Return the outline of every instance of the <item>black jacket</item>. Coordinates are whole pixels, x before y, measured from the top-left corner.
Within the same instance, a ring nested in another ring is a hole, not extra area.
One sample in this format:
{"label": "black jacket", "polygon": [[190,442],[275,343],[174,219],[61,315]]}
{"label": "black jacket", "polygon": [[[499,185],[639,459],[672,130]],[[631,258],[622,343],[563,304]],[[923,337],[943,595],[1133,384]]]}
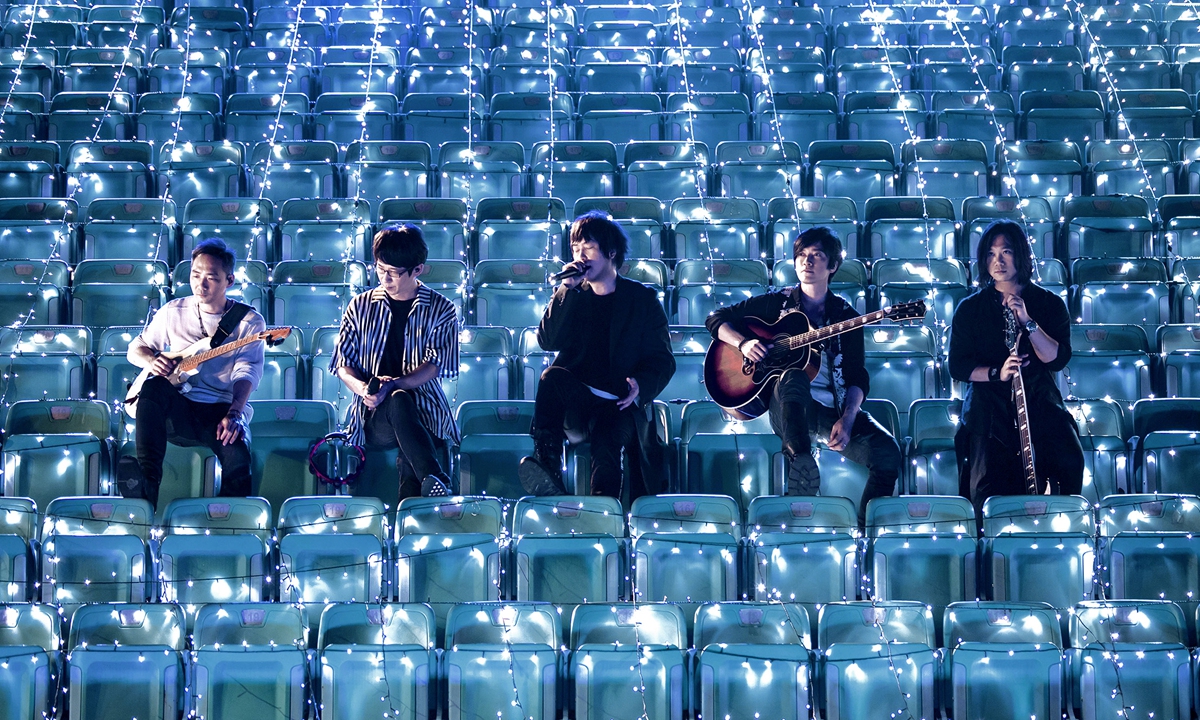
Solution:
{"label": "black jacket", "polygon": [[[835,410],[840,413],[844,405],[845,392],[848,387],[859,387],[865,397],[869,395],[870,381],[865,366],[864,331],[860,328],[835,336],[827,341],[824,352],[830,363],[831,376],[834,386]],[[706,327],[716,340],[720,325],[728,323],[742,334],[747,334],[742,318],[755,317],[772,325],[784,314],[800,308],[800,290],[797,286],[790,289],[758,295],[733,305],[717,309],[706,319]],[[844,299],[828,291],[825,300],[825,320],[827,325],[855,318],[860,316]]]}

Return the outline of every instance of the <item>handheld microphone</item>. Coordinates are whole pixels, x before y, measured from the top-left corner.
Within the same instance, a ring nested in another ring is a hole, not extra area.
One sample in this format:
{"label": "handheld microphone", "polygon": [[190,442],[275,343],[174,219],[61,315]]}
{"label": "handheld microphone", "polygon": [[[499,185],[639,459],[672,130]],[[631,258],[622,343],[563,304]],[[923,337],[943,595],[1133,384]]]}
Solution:
{"label": "handheld microphone", "polygon": [[571,267],[550,276],[550,280],[555,283],[558,283],[564,280],[581,276],[585,274],[587,269],[586,267]]}

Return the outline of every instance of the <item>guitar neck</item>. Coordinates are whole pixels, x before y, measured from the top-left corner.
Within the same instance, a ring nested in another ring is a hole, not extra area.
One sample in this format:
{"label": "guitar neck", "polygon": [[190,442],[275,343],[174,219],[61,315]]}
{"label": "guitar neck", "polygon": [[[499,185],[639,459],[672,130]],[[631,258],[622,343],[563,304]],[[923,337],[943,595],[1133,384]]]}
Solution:
{"label": "guitar neck", "polygon": [[1026,394],[1021,371],[1019,369],[1013,378],[1014,403],[1016,407],[1017,425],[1021,447],[1021,458],[1028,491],[1031,494],[1037,494],[1037,485],[1028,413]]}
{"label": "guitar neck", "polygon": [[867,325],[879,322],[888,316],[887,310],[878,310],[851,319],[789,337],[786,342],[788,350],[794,350]]}
{"label": "guitar neck", "polygon": [[233,352],[253,342],[257,342],[266,338],[268,333],[258,333],[230,343],[225,343],[216,347],[197,354],[180,361],[179,369],[184,372],[193,370],[204,362],[228,353]]}

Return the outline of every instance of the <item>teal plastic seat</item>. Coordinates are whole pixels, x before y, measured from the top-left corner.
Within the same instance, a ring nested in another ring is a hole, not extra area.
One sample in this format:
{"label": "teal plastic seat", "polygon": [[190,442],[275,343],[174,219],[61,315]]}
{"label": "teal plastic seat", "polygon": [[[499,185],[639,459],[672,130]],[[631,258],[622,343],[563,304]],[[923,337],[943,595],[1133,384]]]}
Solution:
{"label": "teal plastic seat", "polygon": [[22,603],[8,603],[0,611],[0,661],[8,666],[0,677],[0,694],[5,702],[6,713],[15,720],[35,720],[49,716],[52,711],[52,704],[57,705],[62,660],[61,656],[60,619],[51,606]]}
{"label": "teal plastic seat", "polygon": [[993,600],[1002,601],[1045,602],[1060,610],[1094,597],[1094,574],[1095,548],[1091,516],[1084,498],[1037,498],[995,496],[984,503],[983,567],[986,575],[989,569]]}
{"label": "teal plastic seat", "polygon": [[365,199],[338,201],[294,198],[283,202],[281,209],[280,233],[279,260],[343,261],[366,261],[369,255],[371,212],[370,203]]}
{"label": "teal plastic seat", "polygon": [[1197,488],[1192,472],[1200,455],[1200,440],[1196,431],[1178,430],[1164,430],[1147,433],[1141,440],[1140,447],[1141,452],[1140,465],[1143,492],[1179,493],[1194,492]]}
{"label": "teal plastic seat", "polygon": [[460,718],[553,717],[558,713],[561,660],[558,649],[562,633],[560,617],[552,605],[519,603],[466,603],[455,606],[450,612],[446,629],[446,650],[442,658],[442,670],[446,676],[447,716]]}
{"label": "teal plastic seat", "polygon": [[645,533],[668,534],[675,533],[694,534],[724,534],[740,539],[743,535],[741,513],[736,502],[730,496],[691,494],[661,494],[654,496],[645,496],[635,500],[630,512],[629,525],[630,536],[636,538]]}
{"label": "teal plastic seat", "polygon": [[985,537],[997,537],[1007,534],[1032,533],[1050,534],[1071,532],[1095,535],[1096,527],[1091,504],[1082,496],[1066,496],[1014,495],[1010,496],[994,496],[985,502],[983,530]]}
{"label": "teal plastic seat", "polygon": [[1112,399],[1127,404],[1152,394],[1152,386],[1149,355],[1145,329],[1135,324],[1073,324],[1071,329],[1072,337],[1072,358],[1062,372],[1062,381],[1075,397]]}
{"label": "teal plastic seat", "polygon": [[12,497],[29,497],[42,508],[59,496],[97,495],[107,491],[111,469],[111,411],[101,402],[79,400],[29,401],[14,403],[9,409],[5,427],[7,436],[3,451],[7,471],[4,476],[4,495]]}
{"label": "teal plastic seat", "polygon": [[[611,86],[581,95],[579,104],[580,128],[579,139],[609,141],[619,145],[634,141],[657,141],[661,139],[662,102],[656,93],[635,91],[623,92],[618,89],[618,84],[641,85],[647,80],[653,83],[653,74],[643,75],[646,68],[638,63],[605,63],[597,67],[577,66],[577,84],[581,87],[602,83],[607,71],[633,71],[625,80],[614,76]],[[620,48],[597,52],[620,53]],[[571,140],[569,134],[561,139]]]}
{"label": "teal plastic seat", "polygon": [[98,602],[145,602],[153,583],[148,545],[136,534],[89,535],[84,534],[54,534],[42,539],[41,602],[66,607],[68,614],[81,604]]}
{"label": "teal plastic seat", "polygon": [[821,649],[824,702],[824,717],[844,719],[878,717],[879,712],[908,714],[915,718],[933,718],[936,711],[935,672],[940,660],[936,647],[934,625],[930,610],[921,603],[893,601],[833,603],[822,607],[818,623],[818,644]]}
{"label": "teal plastic seat", "polygon": [[954,447],[954,437],[961,419],[961,401],[952,399],[923,399],[914,401],[909,410],[908,436],[913,439],[908,455],[908,465],[906,469],[908,491],[917,494],[955,494],[958,489],[958,471],[957,458]]}
{"label": "teal plastic seat", "polygon": [[304,625],[302,611],[293,605],[265,603],[235,604],[207,604],[200,611],[195,624],[191,665],[191,686],[196,717],[247,720],[281,714],[285,717],[302,717],[308,699],[307,670],[310,659],[306,651],[308,630]]}
{"label": "teal plastic seat", "polygon": [[[572,707],[576,718],[589,720],[646,715],[667,720],[683,719],[687,672],[685,655],[688,635],[685,617],[680,608],[670,604],[596,603],[578,606],[571,618],[571,673],[574,684]],[[639,684],[631,683],[630,666],[640,666]]]}
{"label": "teal plastic seat", "polygon": [[308,464],[309,451],[316,443],[336,428],[335,408],[328,402],[317,400],[265,400],[252,403],[255,411],[249,427],[251,437],[252,473],[256,495],[266,498],[277,514],[286,498],[297,495],[312,495],[316,493],[317,479],[312,474]]}
{"label": "teal plastic seat", "polygon": [[433,608],[438,620],[439,637],[445,632],[447,616],[456,603],[499,600],[501,587],[500,569],[502,560],[500,541],[489,533],[472,532],[440,535],[408,534],[399,537],[395,545],[396,569],[395,594],[398,601],[427,603]]}
{"label": "teal plastic seat", "polygon": [[581,198],[590,197],[612,196],[617,194],[619,168],[616,147],[612,142],[603,140],[584,141],[562,141],[538,143],[533,146],[530,163],[531,195],[560,198],[566,207],[574,207],[575,202]]}
{"label": "teal plastic seat", "polygon": [[460,491],[470,495],[489,495],[508,498],[516,498],[526,495],[515,473],[522,457],[532,454],[533,442],[528,433],[532,422],[533,400],[519,401],[465,401],[458,407],[457,418],[462,438],[458,451]]}
{"label": "teal plastic seat", "polygon": [[697,401],[684,405],[680,436],[680,474],[683,485],[689,492],[727,495],[735,498],[744,511],[756,497],[783,493],[786,465],[778,436],[773,433],[765,416],[745,423],[728,419],[714,402]]}
{"label": "teal plastic seat", "polygon": [[[429,195],[429,171],[431,163],[431,149],[427,143],[418,141],[410,142],[392,141],[370,135],[365,139],[352,141],[346,151],[346,169],[347,195],[368,201],[374,210],[378,211],[381,203],[389,198],[419,198]],[[431,257],[451,257],[439,252],[440,245],[433,242],[427,232],[427,239],[430,243]],[[361,74],[361,68],[355,67]]]}
{"label": "teal plastic seat", "polygon": [[1082,494],[1095,507],[1103,497],[1114,494],[1121,488],[1129,488],[1132,469],[1129,455],[1125,441],[1124,416],[1121,405],[1114,400],[1070,401],[1067,406],[1076,419],[1084,452],[1085,466]]}
{"label": "teal plastic seat", "polygon": [[[858,209],[852,199],[834,197],[797,199],[799,198],[773,198],[767,206],[766,232],[776,264],[772,284],[778,287],[796,283],[792,253],[794,239],[801,232],[812,227],[823,226],[830,228],[841,242],[847,259],[838,269],[831,282],[838,286],[834,293],[843,295],[844,284],[849,279],[846,274],[857,262],[850,259],[858,257],[860,227]],[[847,299],[853,306],[865,309],[865,299],[861,305],[856,298]],[[861,265],[864,296],[866,275],[865,268]],[[786,279],[777,273],[784,269],[788,274]]]}
{"label": "teal plastic seat", "polygon": [[759,141],[730,143],[720,143],[716,148],[717,173],[714,180],[721,195],[728,197],[755,199],[764,215],[771,198],[801,195],[802,189],[802,147],[789,137],[787,141],[770,143]]}
{"label": "teal plastic seat", "polygon": [[[570,96],[565,93],[556,95],[551,99],[548,92],[495,92],[497,66],[493,65],[489,74],[494,89],[489,105],[488,130],[492,140],[519,142],[526,151],[526,163],[535,143],[550,140],[552,131],[556,139],[571,140],[575,135],[574,104]],[[528,70],[527,74],[536,77],[539,72],[543,77],[547,73],[546,66],[535,67],[508,66],[510,70],[519,74],[521,69]]]}
{"label": "teal plastic seat", "polygon": [[[296,92],[294,86],[288,94],[252,92],[232,93],[227,99],[225,109],[225,136],[227,140],[240,142],[252,147],[256,144],[268,143],[273,140],[283,144],[302,142],[308,122],[308,98],[304,93]],[[254,178],[252,169],[252,181],[260,188],[267,178],[261,176]],[[294,174],[280,173],[280,179],[289,174],[292,181],[297,179]],[[272,199],[283,199],[283,195],[272,194]],[[258,169],[267,169],[265,165]]]}
{"label": "teal plastic seat", "polygon": [[420,720],[427,717],[434,701],[436,663],[433,650],[436,639],[436,627],[433,612],[427,605],[395,604],[336,603],[327,605],[322,615],[317,646],[320,658],[323,716],[333,720],[350,720],[373,712],[386,713],[400,720]]}
{"label": "teal plastic seat", "polygon": [[[732,196],[726,198],[707,198],[681,197],[672,202],[670,211],[674,232],[676,257],[685,259],[712,260],[761,260],[764,256],[760,245],[759,228],[760,208],[755,196],[747,197]],[[713,278],[718,282],[728,282],[728,279]],[[696,321],[686,324],[701,324]]]}
{"label": "teal plastic seat", "polygon": [[655,197],[662,204],[669,204],[677,198],[686,197],[696,197],[707,189],[706,170],[708,166],[709,150],[705,144],[679,141],[662,141],[658,142],[632,141],[625,146],[623,152],[626,192],[631,195]]}
{"label": "teal plastic seat", "polygon": [[316,623],[324,606],[338,602],[379,602],[385,599],[385,550],[378,535],[363,533],[314,534],[306,533],[288,533],[279,542],[280,573],[279,588],[280,598],[298,603],[305,608],[311,626]]}
{"label": "teal plastic seat", "polygon": [[149,142],[124,140],[106,141],[95,141],[80,139],[69,147],[66,168],[67,192],[85,211],[92,200],[107,198],[146,198],[150,192],[153,149]]}
{"label": "teal plastic seat", "polygon": [[7,357],[3,367],[7,385],[5,398],[14,402],[24,400],[81,398],[90,391],[90,370],[86,356],[90,353],[90,333],[87,328],[34,325],[25,325],[22,329],[6,328],[0,331],[0,349]]}
{"label": "teal plastic seat", "polygon": [[171,200],[120,200],[96,199],[88,206],[87,215],[82,227],[83,235],[82,259],[117,259],[148,260],[170,262],[174,253],[176,220],[176,203]]}
{"label": "teal plastic seat", "polygon": [[847,142],[836,140],[819,140],[809,145],[809,161],[812,167],[809,179],[811,194],[826,197],[847,197],[854,201],[859,216],[864,216],[866,200],[870,197],[895,194],[895,151],[891,144],[884,140],[867,140],[855,142]]}
{"label": "teal plastic seat", "polygon": [[461,198],[474,207],[485,197],[517,197],[522,195],[523,182],[522,169],[525,153],[519,142],[495,142],[469,143],[461,141],[453,141],[442,144],[438,156],[438,169],[440,198]]}
{"label": "teal plastic seat", "polygon": [[696,612],[694,642],[697,652],[693,673],[699,692],[697,713],[703,717],[731,717],[751,709],[765,717],[808,718],[812,702],[810,685],[813,672],[808,616],[803,607],[791,605],[730,602],[704,605]]}
{"label": "teal plastic seat", "polygon": [[440,147],[443,143],[464,141],[469,131],[472,142],[483,139],[485,102],[482,94],[472,93],[469,97],[463,92],[466,88],[465,79],[461,89],[452,93],[418,93],[406,94],[401,103],[401,132],[405,141],[426,141],[432,147]]}
{"label": "teal plastic seat", "polygon": [[[228,197],[198,197],[189,201],[184,209],[182,234],[183,238],[182,253],[188,257],[195,244],[210,236],[220,237],[229,245],[237,249],[239,258],[264,262],[272,259],[274,237],[271,223],[275,216],[275,205],[268,199]],[[238,144],[233,145],[239,149],[236,154],[237,164],[241,165],[242,152]]]}
{"label": "teal plastic seat", "polygon": [[947,707],[956,716],[987,718],[1028,717],[1048,720],[1061,717],[1065,696],[1063,672],[1062,638],[1056,610],[1045,604],[1004,602],[962,602],[950,604],[944,619]]}
{"label": "teal plastic seat", "polygon": [[752,114],[748,98],[739,91],[724,88],[716,91],[700,92],[670,92],[666,97],[664,120],[664,139],[676,141],[690,139],[712,148],[725,141],[749,141],[752,124]]}
{"label": "teal plastic seat", "polygon": [[558,198],[499,198],[478,199],[476,212],[477,240],[474,259],[522,260],[559,256],[562,250],[565,224],[567,220],[566,209]]}
{"label": "teal plastic seat", "polygon": [[558,264],[554,261],[530,259],[522,261],[500,260],[482,260],[475,267],[475,289],[473,325],[495,325],[513,328],[524,328],[538,325],[551,295],[548,276],[558,271]]}
{"label": "teal plastic seat", "polygon": [[55,535],[132,535],[144,541],[150,540],[153,521],[153,509],[146,500],[106,496],[78,496],[57,498],[47,504],[41,532],[42,538],[49,538]]}
{"label": "teal plastic seat", "polygon": [[936,365],[937,345],[932,331],[928,327],[884,326],[878,325],[864,332],[866,367],[871,377],[872,397],[889,400],[896,406],[901,427],[906,427],[909,409],[914,400],[939,397],[940,391]]}
{"label": "teal plastic seat", "polygon": [[[89,605],[81,608],[72,617],[67,668],[70,677],[69,708],[72,717],[99,720],[132,715],[157,720],[173,720],[185,706],[185,680],[183,654],[186,638],[183,612],[178,606],[170,604]],[[108,701],[115,693],[121,698],[119,704]]]}

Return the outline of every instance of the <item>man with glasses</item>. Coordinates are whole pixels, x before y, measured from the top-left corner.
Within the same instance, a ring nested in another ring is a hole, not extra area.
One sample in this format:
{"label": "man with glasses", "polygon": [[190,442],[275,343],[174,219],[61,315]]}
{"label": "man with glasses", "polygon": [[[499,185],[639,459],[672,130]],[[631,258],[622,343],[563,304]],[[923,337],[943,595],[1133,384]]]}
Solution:
{"label": "man with glasses", "polygon": [[346,420],[351,443],[369,447],[398,448],[399,499],[414,496],[445,496],[454,491],[454,485],[437,460],[447,445],[459,442],[458,430],[438,378],[458,376],[458,320],[452,302],[419,281],[429,253],[421,231],[413,225],[385,228],[375,235],[372,246],[379,286],[355,297],[345,310],[330,367],[355,396]]}

